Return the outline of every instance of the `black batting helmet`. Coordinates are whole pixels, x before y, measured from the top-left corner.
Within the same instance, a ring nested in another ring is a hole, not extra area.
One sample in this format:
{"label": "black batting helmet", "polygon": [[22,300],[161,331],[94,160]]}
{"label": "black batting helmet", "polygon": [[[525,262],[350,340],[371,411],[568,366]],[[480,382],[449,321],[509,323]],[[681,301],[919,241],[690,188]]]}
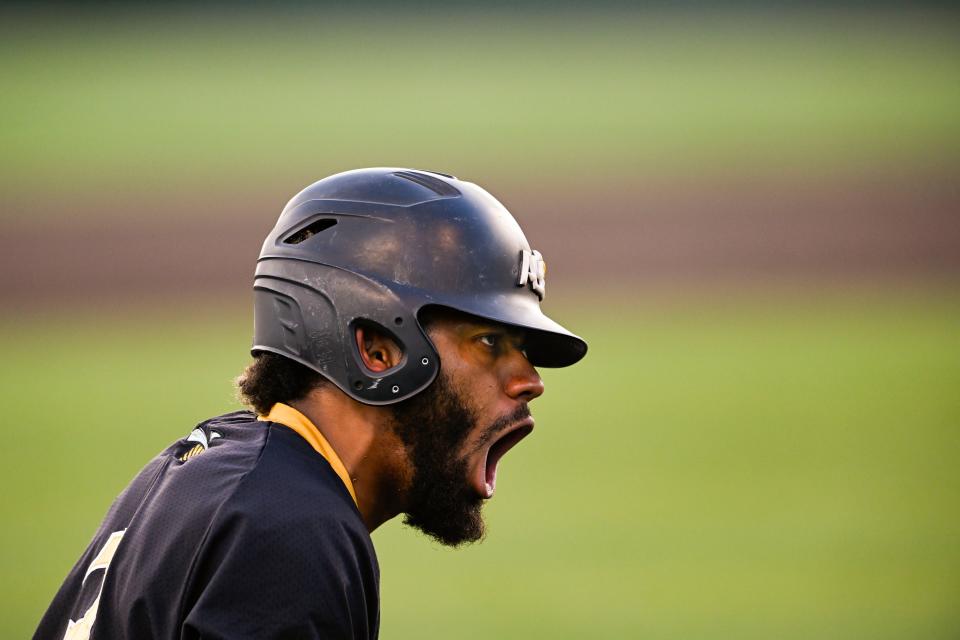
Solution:
{"label": "black batting helmet", "polygon": [[[544,315],[539,307],[545,291],[545,265],[539,252],[533,251],[516,221],[504,206],[479,186],[444,174],[396,168],[373,168],[345,172],[322,179],[300,192],[287,204],[263,245],[255,275],[255,320],[253,352],[266,351],[280,354],[316,370],[353,398],[366,404],[383,405],[406,399],[426,388],[439,372],[439,357],[417,318],[423,308],[438,305],[527,330],[526,355],[534,366],[561,367],[573,364],[586,355],[587,343]],[[401,364],[386,372],[374,373],[363,365],[354,337],[356,325],[372,325],[393,337],[405,352]]]}

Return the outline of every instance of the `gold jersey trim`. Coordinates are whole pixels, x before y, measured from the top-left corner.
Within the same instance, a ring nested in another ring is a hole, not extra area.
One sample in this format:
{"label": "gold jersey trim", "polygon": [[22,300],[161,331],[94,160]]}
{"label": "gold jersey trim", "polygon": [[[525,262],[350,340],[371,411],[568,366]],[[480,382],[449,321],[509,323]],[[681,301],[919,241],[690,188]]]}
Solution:
{"label": "gold jersey trim", "polygon": [[258,416],[258,420],[274,422],[284,425],[293,430],[306,440],[316,452],[320,454],[328,462],[347,488],[355,504],[359,506],[353,485],[349,475],[342,461],[317,427],[303,414],[294,408],[283,403],[276,403],[266,416]]}
{"label": "gold jersey trim", "polygon": [[181,455],[179,459],[184,462],[206,451],[205,447],[201,444],[198,443],[191,449],[182,455]]}

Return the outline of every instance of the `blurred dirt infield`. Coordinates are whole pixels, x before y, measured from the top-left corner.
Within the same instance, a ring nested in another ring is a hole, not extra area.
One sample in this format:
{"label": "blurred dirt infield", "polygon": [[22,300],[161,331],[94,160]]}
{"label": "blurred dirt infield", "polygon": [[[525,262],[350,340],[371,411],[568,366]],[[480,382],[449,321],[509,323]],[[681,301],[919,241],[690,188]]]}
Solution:
{"label": "blurred dirt infield", "polygon": [[[715,283],[750,284],[864,282],[960,282],[960,190],[952,170],[925,174],[879,175],[826,179],[801,178],[723,179],[622,183],[598,181],[590,185],[536,184],[505,192],[487,184],[522,223],[533,246],[545,253],[551,275],[565,292],[647,285],[681,291]],[[66,302],[95,305],[193,294],[246,295],[262,239],[274,222],[286,198],[303,185],[288,185],[196,196],[182,193],[73,202],[66,196],[54,201],[6,201],[0,227],[0,250],[4,275],[0,290],[9,310]]]}

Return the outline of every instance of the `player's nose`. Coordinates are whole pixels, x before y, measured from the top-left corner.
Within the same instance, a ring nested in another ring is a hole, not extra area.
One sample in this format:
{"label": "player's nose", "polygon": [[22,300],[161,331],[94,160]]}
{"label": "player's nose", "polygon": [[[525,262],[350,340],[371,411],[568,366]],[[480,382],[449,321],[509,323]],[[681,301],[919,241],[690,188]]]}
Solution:
{"label": "player's nose", "polygon": [[506,394],[513,399],[520,399],[529,402],[542,395],[545,389],[544,384],[536,369],[521,353],[519,358],[515,358],[506,386]]}

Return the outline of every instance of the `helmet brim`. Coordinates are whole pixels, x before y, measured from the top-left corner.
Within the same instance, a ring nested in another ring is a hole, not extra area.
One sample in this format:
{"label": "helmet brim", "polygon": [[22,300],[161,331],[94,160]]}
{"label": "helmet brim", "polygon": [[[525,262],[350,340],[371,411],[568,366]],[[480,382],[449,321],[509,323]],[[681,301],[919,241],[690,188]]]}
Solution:
{"label": "helmet brim", "polygon": [[469,299],[450,300],[425,306],[419,311],[432,307],[448,308],[482,318],[526,330],[525,348],[528,359],[535,367],[560,368],[575,364],[585,356],[588,348],[584,340],[550,318],[541,311],[538,303],[525,296],[521,299],[500,300],[498,296],[493,299]]}

